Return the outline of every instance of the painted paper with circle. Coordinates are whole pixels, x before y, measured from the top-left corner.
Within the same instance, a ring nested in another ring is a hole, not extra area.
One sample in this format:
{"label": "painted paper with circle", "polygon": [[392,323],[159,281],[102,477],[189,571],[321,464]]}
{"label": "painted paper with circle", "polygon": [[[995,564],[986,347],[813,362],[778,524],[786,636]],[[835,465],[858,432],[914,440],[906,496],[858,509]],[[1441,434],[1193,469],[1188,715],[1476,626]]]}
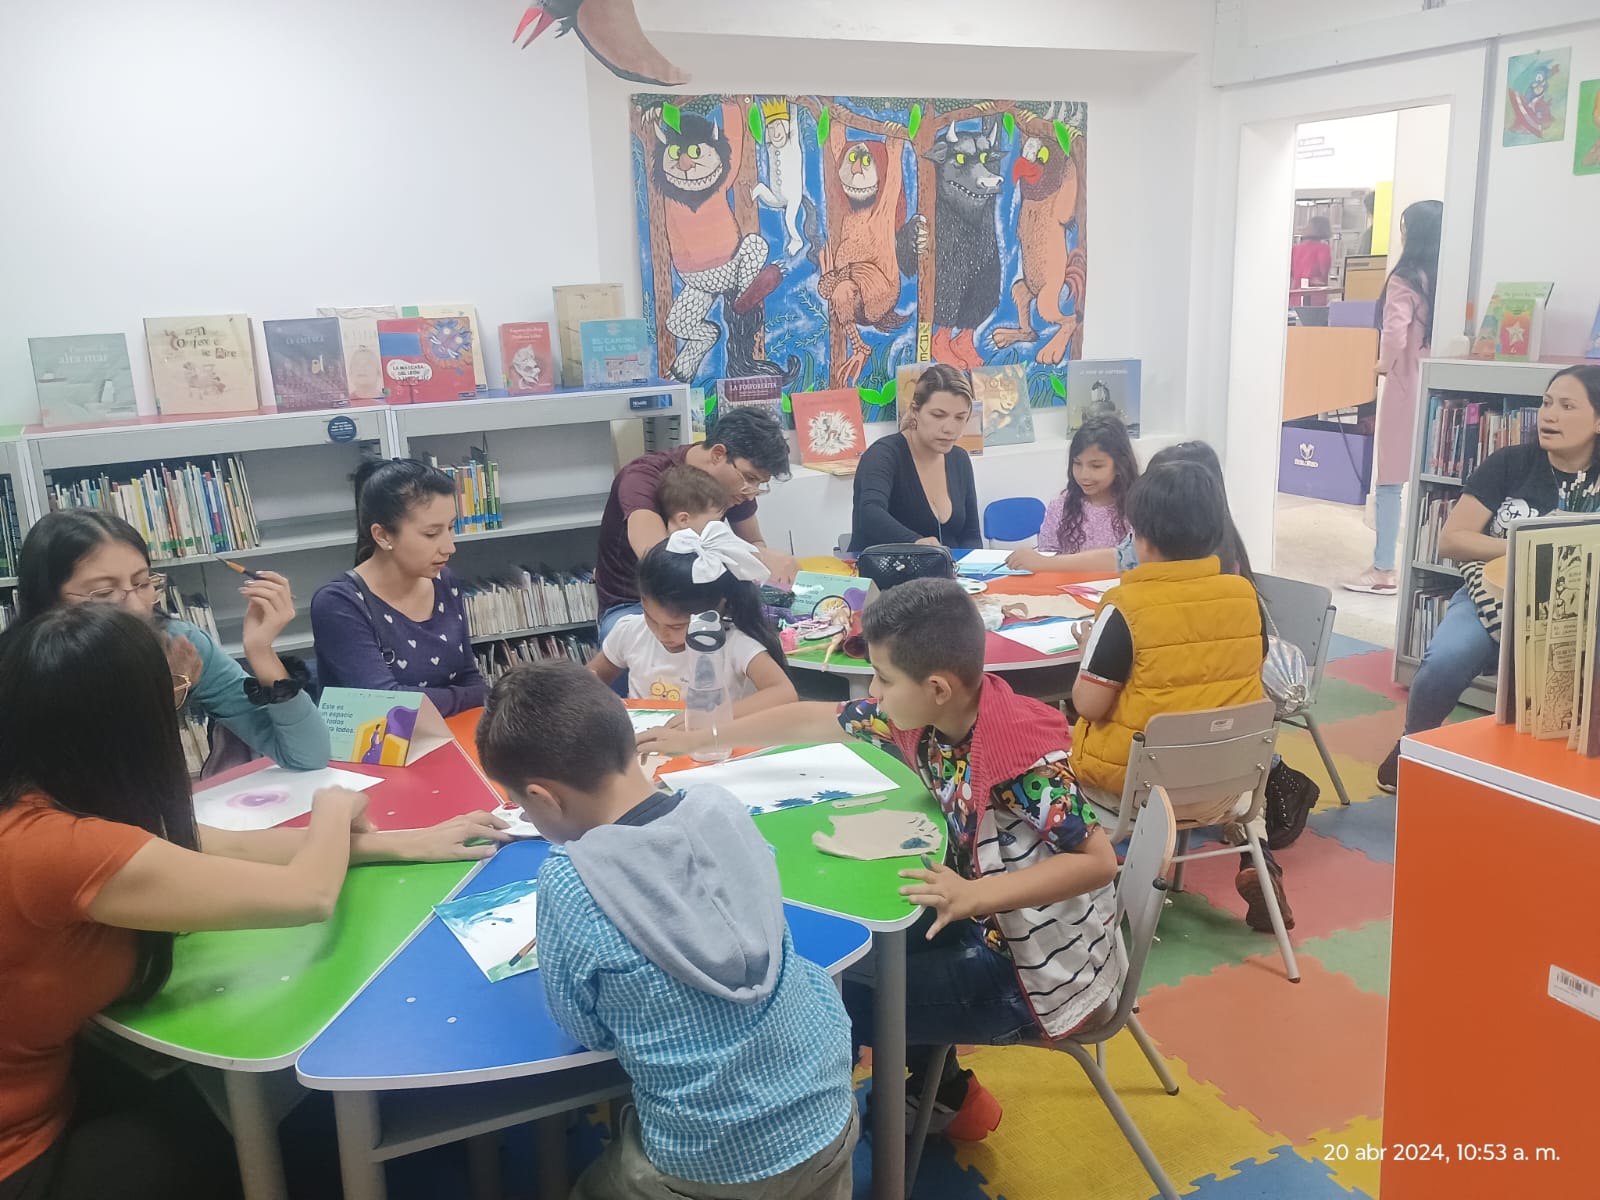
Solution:
{"label": "painted paper with circle", "polygon": [[311,811],[314,794],[320,788],[337,787],[363,791],[382,781],[375,777],[330,767],[308,772],[294,771],[274,766],[196,793],[194,797],[195,818],[199,824],[230,831],[262,830],[275,827]]}

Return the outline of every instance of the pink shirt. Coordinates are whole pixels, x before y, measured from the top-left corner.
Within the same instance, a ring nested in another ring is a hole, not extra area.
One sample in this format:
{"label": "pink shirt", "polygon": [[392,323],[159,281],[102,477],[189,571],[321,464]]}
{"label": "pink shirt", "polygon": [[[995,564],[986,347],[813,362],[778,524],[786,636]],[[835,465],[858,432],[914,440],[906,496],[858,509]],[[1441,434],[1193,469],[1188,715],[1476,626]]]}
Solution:
{"label": "pink shirt", "polygon": [[1100,506],[1086,503],[1082,515],[1082,534],[1076,545],[1063,544],[1059,535],[1066,499],[1064,491],[1048,504],[1038,539],[1038,551],[1050,553],[1074,553],[1085,550],[1116,547],[1127,534],[1126,524],[1119,509],[1114,505]]}

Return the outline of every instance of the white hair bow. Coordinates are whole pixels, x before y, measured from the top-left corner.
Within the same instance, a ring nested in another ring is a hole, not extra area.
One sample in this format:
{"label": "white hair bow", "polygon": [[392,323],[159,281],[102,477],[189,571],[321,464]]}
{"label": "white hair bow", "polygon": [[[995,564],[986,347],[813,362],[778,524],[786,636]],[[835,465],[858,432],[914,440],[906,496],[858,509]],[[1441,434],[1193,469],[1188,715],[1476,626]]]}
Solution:
{"label": "white hair bow", "polygon": [[698,534],[690,528],[673,532],[667,542],[668,550],[677,553],[693,553],[696,558],[692,571],[693,581],[702,585],[713,582],[730,571],[738,579],[759,584],[766,582],[771,572],[761,560],[755,547],[737,536],[725,521],[712,521]]}

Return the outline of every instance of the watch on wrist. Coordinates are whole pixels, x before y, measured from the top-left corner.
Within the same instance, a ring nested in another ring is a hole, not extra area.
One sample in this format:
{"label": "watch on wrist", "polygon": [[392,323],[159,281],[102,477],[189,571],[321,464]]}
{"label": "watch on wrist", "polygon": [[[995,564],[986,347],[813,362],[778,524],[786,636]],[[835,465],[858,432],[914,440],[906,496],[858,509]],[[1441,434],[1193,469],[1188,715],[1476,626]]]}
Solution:
{"label": "watch on wrist", "polygon": [[247,676],[243,682],[243,686],[246,697],[251,704],[260,707],[287,702],[300,694],[303,689],[303,681],[292,677],[277,680],[270,685],[263,685],[256,678]]}

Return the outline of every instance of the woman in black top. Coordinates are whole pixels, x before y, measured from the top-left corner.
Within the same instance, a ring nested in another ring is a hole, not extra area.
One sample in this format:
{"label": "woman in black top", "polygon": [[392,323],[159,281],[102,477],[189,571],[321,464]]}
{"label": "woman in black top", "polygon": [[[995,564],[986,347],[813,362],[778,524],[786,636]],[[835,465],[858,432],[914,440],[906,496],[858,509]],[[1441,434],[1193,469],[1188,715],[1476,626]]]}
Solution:
{"label": "woman in black top", "polygon": [[956,443],[965,430],[974,404],[971,384],[965,372],[944,364],[933,364],[920,376],[900,432],[881,438],[863,453],[855,476],[851,550],[857,552],[871,546],[895,543],[941,544],[952,549],[971,549],[983,545],[971,458]]}
{"label": "woman in black top", "polygon": [[[1463,562],[1486,562],[1506,555],[1509,528],[1514,521],[1559,511],[1600,512],[1600,366],[1574,366],[1555,373],[1547,388],[1539,411],[1538,442],[1513,445],[1492,454],[1469,476],[1439,535],[1439,554]],[[1475,676],[1497,670],[1498,646],[1481,622],[1465,587],[1456,593],[1429,643],[1409,692],[1405,730],[1406,735],[1439,727]],[[1378,785],[1385,792],[1396,791],[1399,744],[1378,768]]]}

